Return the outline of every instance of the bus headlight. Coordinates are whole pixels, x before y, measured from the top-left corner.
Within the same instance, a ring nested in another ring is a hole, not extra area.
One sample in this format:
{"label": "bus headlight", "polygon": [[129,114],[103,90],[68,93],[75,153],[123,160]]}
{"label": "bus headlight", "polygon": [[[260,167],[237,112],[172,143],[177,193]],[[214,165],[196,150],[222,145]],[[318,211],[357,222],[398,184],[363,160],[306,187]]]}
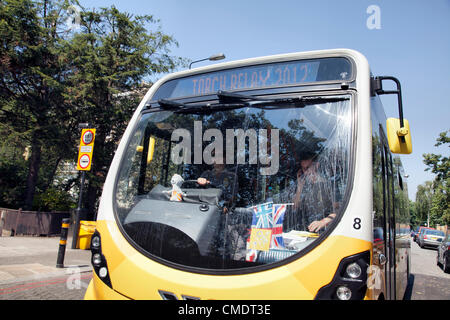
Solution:
{"label": "bus headlight", "polygon": [[91,248],[98,249],[99,249],[101,244],[100,237],[97,235],[96,235],[92,237],[91,242]]}
{"label": "bus headlight", "polygon": [[99,269],[99,274],[100,278],[105,278],[108,274],[107,268],[105,267],[103,267]]}
{"label": "bus headlight", "polygon": [[112,288],[108,270],[107,263],[106,259],[102,252],[101,243],[101,238],[99,233],[96,229],[91,239],[91,250],[92,256],[91,260],[93,267],[94,271],[101,280],[108,286]]}
{"label": "bus headlight", "polygon": [[93,253],[92,260],[92,264],[95,266],[100,266],[102,261],[101,256],[99,253],[95,253],[94,255]]}
{"label": "bus headlight", "polygon": [[361,266],[357,263],[356,262],[348,265],[346,269],[346,273],[350,278],[355,279],[359,278],[361,276],[362,272]]}
{"label": "bus headlight", "polygon": [[364,299],[367,289],[367,279],[368,277],[367,272],[370,262],[370,251],[367,251],[342,259],[331,282],[320,289],[314,299],[321,300],[360,300]]}
{"label": "bus headlight", "polygon": [[352,293],[350,289],[348,287],[344,286],[339,286],[336,291],[336,295],[339,299],[340,300],[350,300],[352,295]]}

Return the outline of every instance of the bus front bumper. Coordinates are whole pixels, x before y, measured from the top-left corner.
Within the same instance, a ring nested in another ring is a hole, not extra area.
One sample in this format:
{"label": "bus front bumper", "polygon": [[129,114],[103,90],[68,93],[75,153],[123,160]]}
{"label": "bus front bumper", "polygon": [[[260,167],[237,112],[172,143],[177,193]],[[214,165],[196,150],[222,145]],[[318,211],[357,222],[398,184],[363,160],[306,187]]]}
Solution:
{"label": "bus front bumper", "polygon": [[97,275],[93,271],[93,277],[90,282],[84,297],[84,300],[131,300],[112,289],[99,279]]}

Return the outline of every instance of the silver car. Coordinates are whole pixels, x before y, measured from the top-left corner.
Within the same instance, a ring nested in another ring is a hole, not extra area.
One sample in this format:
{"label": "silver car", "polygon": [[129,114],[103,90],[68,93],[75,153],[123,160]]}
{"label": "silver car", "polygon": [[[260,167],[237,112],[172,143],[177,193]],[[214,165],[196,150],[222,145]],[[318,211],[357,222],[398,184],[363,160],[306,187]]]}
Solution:
{"label": "silver car", "polygon": [[420,233],[418,241],[419,245],[421,248],[428,247],[432,247],[437,248],[442,242],[445,236],[444,232],[442,231],[431,229],[425,229],[424,231]]}

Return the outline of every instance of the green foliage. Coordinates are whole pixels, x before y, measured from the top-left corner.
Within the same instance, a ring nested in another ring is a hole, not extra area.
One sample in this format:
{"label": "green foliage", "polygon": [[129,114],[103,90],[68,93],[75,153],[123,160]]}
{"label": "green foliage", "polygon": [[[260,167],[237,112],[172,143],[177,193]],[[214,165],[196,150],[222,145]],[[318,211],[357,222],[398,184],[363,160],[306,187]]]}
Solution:
{"label": "green foliage", "polygon": [[441,225],[445,224],[449,224],[450,220],[449,218],[450,212],[448,201],[448,197],[442,188],[437,187],[433,195],[431,204],[430,213],[430,224],[433,225],[439,224]]}
{"label": "green foliage", "polygon": [[65,33],[60,28],[64,20],[69,1],[53,1],[35,2],[28,0],[1,0],[0,11],[0,38],[2,42],[0,49],[0,100],[1,104],[0,115],[1,122],[9,126],[12,134],[21,134],[28,142],[30,149],[29,165],[26,179],[18,182],[26,184],[24,198],[21,202],[25,210],[31,208],[35,191],[38,184],[42,183],[40,174],[43,158],[43,149],[47,150],[56,145],[61,154],[66,154],[70,148],[67,139],[73,129],[68,122],[67,108],[63,108],[63,98],[62,94],[68,74],[66,66],[59,58],[62,52],[61,42],[64,38]]}
{"label": "green foliage", "polygon": [[416,194],[415,204],[416,218],[417,222],[418,220],[418,225],[423,225],[423,223],[427,221],[427,218],[430,210],[432,198],[432,184],[429,180],[425,184],[419,185]]}
{"label": "green foliage", "polygon": [[416,212],[415,203],[414,201],[410,200],[409,199],[409,203],[408,207],[410,218],[410,222],[411,226],[415,227],[419,225],[420,223],[420,221],[418,221]]}
{"label": "green foliage", "polygon": [[91,124],[97,129],[92,170],[88,175],[89,185],[87,192],[88,209],[92,213],[95,209],[96,202],[101,193],[101,189],[117,145],[142,95],[140,91],[145,77],[152,74],[171,71],[183,61],[169,55],[169,46],[177,44],[173,38],[162,33],[157,25],[154,31],[148,31],[145,26],[158,24],[151,16],[133,16],[129,14],[119,12],[114,6],[110,8],[103,8],[99,10],[82,11],[80,31],[71,40],[65,44],[65,57],[74,73],[69,77],[67,86],[64,94],[79,122],[86,122]]}
{"label": "green foliage", "polygon": [[22,199],[25,191],[24,183],[20,183],[21,181],[25,181],[27,176],[27,163],[24,156],[28,156],[27,142],[24,136],[19,134],[14,134],[6,124],[0,122],[0,134],[2,138],[0,141],[0,207],[13,208],[20,208],[20,199]]}
{"label": "green foliage", "polygon": [[[450,158],[439,154],[424,154],[424,163],[429,167],[424,170],[426,171],[430,171],[436,175],[436,180],[448,187],[449,176],[450,170]],[[450,131],[450,130],[445,132],[440,133],[440,135],[437,140],[436,147],[447,144],[450,144],[450,139],[447,135]]]}
{"label": "green foliage", "polygon": [[25,192],[23,185],[16,183],[19,181],[23,181],[26,177],[27,169],[23,161],[11,162],[13,161],[0,161],[0,207],[12,208],[18,208],[20,205],[20,200]]}
{"label": "green foliage", "polygon": [[[42,1],[20,0],[0,0],[0,130],[9,137],[20,137],[19,143],[0,155],[0,169],[11,178],[0,179],[0,192],[3,197],[1,201],[5,206],[29,208],[33,205],[53,207],[47,200],[52,199],[60,204],[65,202],[47,192],[54,184],[58,166],[63,160],[76,161],[79,137],[78,123],[88,122],[97,128],[97,133],[92,172],[87,178],[90,209],[96,203],[117,143],[125,130],[127,123],[148,85],[143,87],[142,82],[149,75],[167,72],[184,63],[183,59],[170,56],[170,47],[177,44],[175,40],[162,32],[158,21],[151,16],[135,16],[119,11],[115,7],[89,10],[82,8],[80,29],[76,31],[70,29],[66,22],[73,4],[79,5],[76,0],[50,0]],[[74,180],[70,179],[66,184],[57,186],[58,190],[68,190],[74,186]],[[29,155],[25,163],[22,154],[27,146]],[[33,202],[34,193],[39,194],[39,199]]]}
{"label": "green foliage", "polygon": [[[450,179],[449,175],[450,169],[450,160],[448,156],[443,156],[440,154],[423,154],[424,162],[427,167],[424,171],[430,171],[436,175],[434,182],[428,182],[423,186],[419,186],[416,196],[416,210],[419,217],[426,220],[426,217],[429,213],[430,223],[431,226],[447,224],[446,225],[450,224]],[[437,139],[436,147],[450,144],[450,137],[446,136],[450,131],[450,130],[441,133]]]}
{"label": "green foliage", "polygon": [[68,192],[51,187],[41,194],[37,194],[34,198],[33,209],[38,210],[43,212],[56,211],[68,211],[76,207],[76,201],[72,198]]}

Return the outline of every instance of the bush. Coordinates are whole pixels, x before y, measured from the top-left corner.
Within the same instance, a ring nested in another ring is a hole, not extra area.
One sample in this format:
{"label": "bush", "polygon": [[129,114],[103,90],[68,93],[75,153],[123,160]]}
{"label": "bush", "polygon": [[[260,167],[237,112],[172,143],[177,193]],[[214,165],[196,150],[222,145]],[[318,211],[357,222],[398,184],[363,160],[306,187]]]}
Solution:
{"label": "bush", "polygon": [[36,195],[33,202],[33,209],[41,211],[68,211],[76,207],[76,202],[69,193],[55,188],[49,188],[43,193]]}
{"label": "bush", "polygon": [[27,170],[26,165],[20,161],[13,163],[6,161],[0,161],[0,207],[11,208],[19,208],[22,204],[21,200],[25,191],[25,186]]}

